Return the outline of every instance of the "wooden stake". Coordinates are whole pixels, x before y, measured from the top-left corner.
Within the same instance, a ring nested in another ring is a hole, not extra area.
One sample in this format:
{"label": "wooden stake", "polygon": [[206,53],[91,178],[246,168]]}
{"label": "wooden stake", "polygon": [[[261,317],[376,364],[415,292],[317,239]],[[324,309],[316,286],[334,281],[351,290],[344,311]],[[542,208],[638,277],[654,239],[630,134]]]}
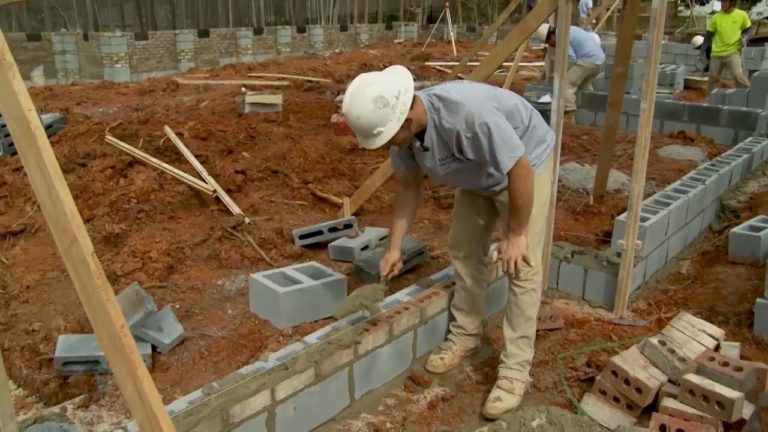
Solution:
{"label": "wooden stake", "polygon": [[631,60],[634,36],[637,26],[640,4],[640,0],[627,0],[626,9],[623,14],[622,23],[619,31],[613,68],[613,76],[610,83],[610,90],[606,110],[606,117],[605,124],[602,130],[601,141],[593,190],[593,197],[597,203],[607,189],[609,173],[612,165],[616,139],[618,132],[618,123],[620,119],[628,71],[628,66]]}
{"label": "wooden stake", "polygon": [[5,432],[19,432],[18,426],[16,420],[16,416],[11,395],[10,384],[6,371],[1,353],[0,354],[0,431]]}
{"label": "wooden stake", "polygon": [[0,108],[14,141],[19,144],[16,148],[30,183],[63,261],[72,281],[127,406],[141,431],[176,431],[155,385],[141,358],[134,338],[130,333],[111,286],[96,255],[94,248],[35,108],[11,53],[4,34],[0,32]]}
{"label": "wooden stake", "polygon": [[457,77],[469,60],[475,56],[475,55],[489,39],[493,33],[495,33],[508,18],[515,8],[520,4],[521,0],[511,0],[509,4],[497,17],[491,26],[487,27],[480,38],[476,41],[470,49],[461,59],[459,63],[448,78],[449,80]]}
{"label": "wooden stake", "polygon": [[216,194],[219,198],[232,213],[234,216],[241,217],[246,224],[250,224],[250,220],[245,215],[239,207],[207,171],[172,130],[165,124],[164,132],[205,181],[208,184],[215,190]]}
{"label": "wooden stake", "polygon": [[526,40],[520,47],[517,52],[512,65],[509,70],[505,82],[503,86],[504,89],[509,89],[511,85],[512,81],[515,76],[517,72],[518,67],[523,56],[526,50],[528,44]]}
{"label": "wooden stake", "polygon": [[193,79],[193,80],[181,78],[175,78],[175,81],[181,84],[215,85],[222,85],[267,86],[289,86],[291,82],[283,81],[250,80],[245,79],[243,80],[205,80]]}
{"label": "wooden stake", "polygon": [[214,189],[206,183],[186,173],[181,171],[174,167],[160,160],[129,145],[110,135],[106,135],[105,140],[107,143],[156,168],[167,173],[199,191],[209,196],[213,197],[215,193]]}
{"label": "wooden stake", "polygon": [[246,76],[253,77],[262,77],[281,78],[294,79],[299,80],[316,82],[325,83],[333,83],[333,81],[329,79],[302,76],[294,75],[281,74],[267,73],[250,73]]}
{"label": "wooden stake", "polygon": [[342,199],[342,203],[343,217],[349,217],[352,215],[350,202],[350,198],[348,197],[343,197]]}
{"label": "wooden stake", "polygon": [[595,27],[593,31],[596,33],[600,30],[605,23],[609,16],[612,14],[619,4],[620,0],[616,0],[611,6],[606,13],[601,19],[600,21]]}
{"label": "wooden stake", "polygon": [[467,78],[476,81],[484,81],[494,73],[502,63],[526,41],[535,31],[557,8],[558,0],[539,0],[534,8],[525,16],[493,51],[473,71]]}
{"label": "wooden stake", "polygon": [[604,1],[596,8],[594,8],[589,18],[589,25],[599,17],[613,4],[609,1]]}
{"label": "wooden stake", "polygon": [[[377,169],[361,186],[360,188],[355,191],[350,200],[350,214],[354,214],[374,192],[390,178],[393,173],[393,170],[390,158],[387,158]],[[340,218],[344,216],[344,211],[343,209],[338,213]]]}
{"label": "wooden stake", "polygon": [[[646,59],[646,67],[641,100],[640,116],[633,162],[632,178],[627,213],[627,223],[623,240],[626,245],[636,245],[639,228],[639,221],[645,185],[655,104],[662,40],[664,33],[666,10],[666,0],[653,0],[650,25],[649,53]],[[613,312],[620,317],[625,315],[628,302],[636,248],[628,246],[622,254],[618,278],[617,289]]]}
{"label": "wooden stake", "polygon": [[554,238],[554,229],[558,186],[560,159],[562,143],[562,133],[564,124],[565,90],[568,62],[570,23],[572,11],[572,2],[568,0],[559,0],[557,11],[556,39],[553,96],[553,103],[551,109],[550,125],[555,134],[555,143],[552,156],[553,172],[553,180],[551,184],[550,201],[547,215],[548,221],[546,228],[545,241],[542,258],[542,292],[548,285],[549,266]]}

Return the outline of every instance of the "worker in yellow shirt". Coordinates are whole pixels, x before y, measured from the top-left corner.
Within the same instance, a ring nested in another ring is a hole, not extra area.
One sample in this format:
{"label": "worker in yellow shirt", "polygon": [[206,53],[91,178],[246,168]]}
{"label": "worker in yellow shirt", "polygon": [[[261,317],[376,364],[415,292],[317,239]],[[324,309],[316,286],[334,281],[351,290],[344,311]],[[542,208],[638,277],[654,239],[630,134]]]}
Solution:
{"label": "worker in yellow shirt", "polygon": [[751,31],[751,20],[746,12],[735,7],[734,0],[722,0],[722,9],[712,17],[707,25],[707,32],[705,46],[711,41],[711,56],[709,68],[709,87],[710,91],[719,85],[721,73],[724,67],[728,69],[735,80],[738,87],[749,88],[750,84],[744,72],[741,51],[745,47]]}

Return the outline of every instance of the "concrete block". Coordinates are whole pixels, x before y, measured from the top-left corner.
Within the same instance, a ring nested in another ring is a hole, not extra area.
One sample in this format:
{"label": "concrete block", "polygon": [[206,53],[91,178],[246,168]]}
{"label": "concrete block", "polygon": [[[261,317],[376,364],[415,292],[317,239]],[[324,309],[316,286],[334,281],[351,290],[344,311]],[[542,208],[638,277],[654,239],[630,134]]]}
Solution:
{"label": "concrete block", "polygon": [[559,269],[558,284],[557,289],[578,299],[584,298],[585,270],[581,265],[564,261],[560,263]]}
{"label": "concrete block", "polygon": [[646,260],[646,267],[645,274],[644,278],[647,280],[654,276],[667,262],[668,247],[669,245],[668,241],[666,241],[649,254]]}
{"label": "concrete block", "polygon": [[709,95],[709,104],[721,106],[726,104],[726,95],[728,89],[722,88],[716,88],[711,91]]}
{"label": "concrete block", "polygon": [[[687,313],[679,313],[674,319],[669,322],[668,327],[672,327],[678,330],[689,338],[693,340],[697,343],[706,348],[712,350],[718,345],[718,340],[709,334],[705,328],[697,324],[700,320]],[[697,355],[691,357],[698,357],[699,352]],[[710,323],[709,327],[714,327]]]}
{"label": "concrete block", "polygon": [[726,422],[733,422],[739,419],[742,413],[745,400],[744,394],[717,383],[707,378],[694,374],[687,374],[681,380],[681,387],[679,400],[683,403],[715,417]]}
{"label": "concrete block", "polygon": [[665,121],[669,120],[674,121],[680,121],[685,118],[688,108],[689,103],[672,100],[657,100],[655,104],[654,113],[654,117]]}
{"label": "concrete block", "polygon": [[272,403],[272,397],[270,388],[262,391],[232,406],[228,411],[228,418],[230,423],[239,423],[249,418],[264,409]]}
{"label": "concrete block", "polygon": [[739,360],[741,356],[740,357],[741,348],[739,342],[729,341],[722,341],[719,346],[719,352],[723,355],[727,357],[732,359]]}
{"label": "concrete block", "polygon": [[509,291],[509,278],[505,275],[495,281],[489,285],[486,295],[486,307],[485,314],[487,318],[502,310],[507,303]]}
{"label": "concrete block", "polygon": [[547,280],[548,286],[547,288],[551,290],[557,290],[558,285],[560,261],[554,257],[550,257],[549,272],[548,278]]}
{"label": "concrete block", "polygon": [[695,373],[697,369],[697,363],[690,357],[686,355],[682,347],[675,342],[674,340],[663,335],[658,335],[645,339],[641,345],[641,350],[644,356],[657,368],[670,378],[673,383],[679,383],[682,377],[689,373]]}
{"label": "concrete block", "polygon": [[[719,432],[722,428],[720,421],[705,413],[680,402],[675,398],[670,397],[662,398],[659,404],[659,413],[668,416],[678,419],[691,422],[699,423],[704,425],[708,425],[712,427],[712,432]],[[670,431],[675,429],[669,428]],[[691,429],[685,429],[686,431]]]}
{"label": "concrete block", "polygon": [[[386,252],[387,246],[380,246],[372,250],[364,252],[359,260],[354,263],[353,272],[357,278],[366,283],[375,283],[379,281],[380,275],[379,263],[381,259]],[[400,272],[394,276],[390,276],[390,278],[399,276],[407,272],[428,259],[428,253],[424,244],[412,236],[406,235],[401,248],[402,254],[403,266]]]}
{"label": "concrete block", "polygon": [[393,379],[408,369],[413,359],[413,331],[390,342],[359,360],[353,366],[354,388],[354,398],[358,399],[370,391],[380,387]]}
{"label": "concrete block", "polygon": [[[55,373],[60,376],[69,376],[83,374],[102,374],[109,373],[110,369],[105,356],[99,345],[95,335],[91,334],[65,334],[58,337],[53,360]],[[151,369],[152,365],[152,348],[150,344],[142,341],[136,341],[138,349],[145,364]]]}
{"label": "concrete block", "polygon": [[296,356],[301,351],[307,347],[302,341],[298,341],[284,347],[268,356],[267,361],[270,363],[277,364],[282,363]]}
{"label": "concrete block", "polygon": [[686,131],[694,133],[698,133],[699,124],[691,123],[680,122],[669,120],[664,120],[662,127],[662,132],[669,132]]}
{"label": "concrete block", "polygon": [[130,329],[133,335],[150,343],[156,347],[160,353],[166,353],[182,342],[186,336],[185,331],[174,312],[171,305],[168,305],[159,311],[151,313]]}
{"label": "concrete block", "polygon": [[580,403],[581,407],[590,417],[609,430],[616,430],[622,427],[629,428],[633,426],[637,420],[633,417],[625,412],[614,407],[611,403],[600,397],[592,393],[585,393]]}
{"label": "concrete block", "polygon": [[717,126],[710,126],[703,123],[702,122],[700,130],[701,135],[707,136],[711,138],[720,144],[728,146],[733,145],[736,136],[734,130],[729,128]]}
{"label": "concrete block", "polygon": [[137,323],[152,313],[158,310],[153,297],[140,286],[138,282],[133,282],[116,296],[117,301],[129,328]]}
{"label": "concrete block", "polygon": [[669,248],[667,254],[667,262],[671,261],[675,257],[682,252],[686,245],[686,241],[687,229],[684,227],[677,232],[671,235],[669,239]]}
{"label": "concrete block", "polygon": [[438,345],[444,341],[448,333],[449,321],[449,311],[446,311],[434,317],[416,329],[416,357],[420,358],[435,349]]}
{"label": "concrete block", "polygon": [[233,432],[267,432],[268,430],[266,423],[267,417],[267,413],[265,412],[258,416],[249,419],[238,426],[231,431]]}
{"label": "concrete block", "polygon": [[748,89],[738,88],[734,88],[726,90],[725,95],[725,103],[727,106],[738,107],[747,107]]}
{"label": "concrete block", "polygon": [[361,258],[362,254],[381,245],[389,239],[389,229],[374,227],[365,227],[357,237],[344,237],[336,240],[329,244],[328,248],[330,259],[335,261],[350,262],[354,262]]}
{"label": "concrete block", "polygon": [[131,72],[129,67],[125,66],[126,67],[105,67],[103,72],[104,80],[118,82],[131,82]]}
{"label": "concrete block", "polygon": [[358,229],[357,220],[354,216],[317,224],[312,226],[295,229],[292,233],[294,242],[298,246],[303,246],[323,242],[340,238],[352,233],[356,233]]}
{"label": "concrete block", "polygon": [[[725,106],[722,114],[723,120],[722,126],[734,129],[740,129],[753,130],[756,128],[760,111],[742,106]],[[731,89],[743,93],[745,89]],[[739,96],[739,102],[741,101]]]}
{"label": "concrete block", "polygon": [[[718,197],[715,192],[715,183],[718,177],[710,172],[694,170],[685,175],[681,180],[690,184],[695,184],[700,185],[700,187],[704,189],[696,202],[689,198],[689,206],[693,202],[701,204],[701,210],[703,210]],[[691,217],[691,213],[688,213],[687,217]],[[693,216],[698,216],[699,212]]]}
{"label": "concrete block", "polygon": [[701,231],[707,230],[711,224],[715,221],[720,209],[720,201],[713,201],[703,210],[702,215],[702,220]]}
{"label": "concrete block", "polygon": [[642,407],[636,404],[627,398],[610,384],[601,376],[599,376],[595,379],[595,383],[590,391],[599,396],[605,401],[610,403],[616,408],[628,414],[633,417],[637,418],[642,411]]}
{"label": "concrete block", "polygon": [[661,56],[661,60],[660,60],[662,64],[674,64],[675,62],[675,58],[674,54],[668,53],[662,53]]}
{"label": "concrete block", "polygon": [[274,386],[274,392],[275,400],[279,401],[304,389],[316,378],[315,367],[311,367],[299,372],[298,372]]}
{"label": "concrete block", "polygon": [[597,305],[606,309],[611,310],[614,305],[618,275],[605,269],[601,269],[587,268],[586,283],[584,291],[584,300]]}
{"label": "concrete block", "polygon": [[687,103],[685,106],[685,121],[693,123],[697,123],[703,126],[708,125],[716,126],[723,125],[723,108],[724,107],[712,104],[707,104]]}
{"label": "concrete block", "polygon": [[349,383],[349,373],[347,369],[343,369],[328,378],[288,399],[275,408],[275,432],[309,431],[314,429],[334,417],[350,404]]}
{"label": "concrete block", "polygon": [[735,167],[725,161],[718,159],[716,159],[698,167],[694,172],[707,172],[712,173],[715,178],[714,193],[717,198],[721,197],[728,189],[731,183],[732,171],[733,173]]}
{"label": "concrete block", "polygon": [[748,174],[750,158],[741,155],[733,154],[724,154],[716,159],[716,161],[725,163],[732,166],[729,185],[729,188],[734,186]]}
{"label": "concrete block", "polygon": [[[636,251],[639,258],[645,258],[660,245],[666,238],[666,236],[670,213],[647,205],[643,205],[640,211],[638,239],[643,245]],[[623,240],[626,223],[627,214],[626,212],[615,218],[612,234],[611,248],[616,251],[620,251],[619,240]]]}
{"label": "concrete block", "polygon": [[642,407],[646,407],[653,402],[660,387],[669,380],[666,375],[653,365],[643,355],[637,346],[633,346],[610,359],[602,374],[610,384],[632,401]]}
{"label": "concrete block", "polygon": [[761,298],[757,298],[754,309],[754,315],[753,332],[759,337],[764,339],[768,339],[768,300]]}
{"label": "concrete block", "polygon": [[594,112],[584,109],[577,109],[575,115],[576,123],[586,125],[594,125],[596,117]]}
{"label": "concrete block", "polygon": [[743,393],[747,393],[753,389],[757,381],[757,377],[754,369],[744,362],[737,359],[733,359],[711,350],[706,350],[694,360],[698,365],[698,370],[696,373],[700,375],[725,386]]}
{"label": "concrete block", "polygon": [[249,306],[251,311],[279,328],[285,328],[301,323],[326,318],[332,315],[340,303],[347,295],[347,278],[331,269],[311,260],[310,262],[253,274],[249,277]]}
{"label": "concrete block", "polygon": [[665,236],[668,237],[677,232],[683,227],[687,221],[688,200],[687,193],[683,194],[674,193],[668,188],[644,200],[644,204],[669,213],[669,219]]}
{"label": "concrete block", "polygon": [[648,428],[652,431],[672,431],[670,430],[689,432],[715,432],[715,430],[709,426],[696,422],[687,421],[655,412],[653,412],[651,418]]}
{"label": "concrete block", "polygon": [[760,215],[734,228],[729,231],[728,254],[728,260],[731,262],[750,265],[763,265],[768,257],[768,216],[764,215]]}

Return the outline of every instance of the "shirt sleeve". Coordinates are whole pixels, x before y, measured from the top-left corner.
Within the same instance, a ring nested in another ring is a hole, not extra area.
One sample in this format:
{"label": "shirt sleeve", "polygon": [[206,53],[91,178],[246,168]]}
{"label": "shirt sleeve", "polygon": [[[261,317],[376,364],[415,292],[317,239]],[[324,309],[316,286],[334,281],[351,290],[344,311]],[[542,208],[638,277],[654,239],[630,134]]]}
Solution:
{"label": "shirt sleeve", "polygon": [[748,14],[745,11],[743,14],[743,21],[741,29],[742,31],[750,27],[751,25],[751,21]]}
{"label": "shirt sleeve", "polygon": [[410,147],[390,146],[390,157],[393,170],[397,175],[408,177],[416,175],[422,172],[416,160],[412,150]]}
{"label": "shirt sleeve", "polygon": [[715,32],[716,30],[716,24],[717,16],[715,15],[708,21],[707,26],[707,31],[710,32]]}
{"label": "shirt sleeve", "polygon": [[470,141],[477,149],[477,157],[487,164],[487,171],[506,176],[510,170],[525,153],[525,147],[514,129],[507,119],[499,111],[492,109],[486,109],[479,113],[476,118],[475,125],[474,140]]}

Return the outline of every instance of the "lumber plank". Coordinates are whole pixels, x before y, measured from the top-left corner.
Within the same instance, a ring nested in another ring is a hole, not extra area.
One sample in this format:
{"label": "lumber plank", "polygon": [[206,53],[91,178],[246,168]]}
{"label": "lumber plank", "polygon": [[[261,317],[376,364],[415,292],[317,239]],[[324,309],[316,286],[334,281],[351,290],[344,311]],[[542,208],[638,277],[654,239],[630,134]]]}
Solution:
{"label": "lumber plank", "polygon": [[212,197],[215,193],[214,189],[206,183],[156,158],[110,135],[107,135],[104,140],[109,144],[123,151],[147,164],[167,173],[199,191]]}
{"label": "lumber plank", "polygon": [[[392,176],[393,170],[390,158],[387,158],[377,169],[353,194],[350,199],[350,214],[355,214],[356,212],[372,194]],[[342,208],[338,213],[339,217],[344,217],[344,209]]]}
{"label": "lumber plank", "polygon": [[244,218],[245,223],[250,223],[250,221],[238,206],[202,165],[174,132],[171,128],[165,125],[164,132],[177,148],[191,164],[208,185],[212,187],[219,198],[232,213],[233,215]]}
{"label": "lumber plank", "polygon": [[600,147],[593,189],[593,199],[597,200],[606,192],[609,173],[612,165],[617,134],[619,129],[618,123],[620,118],[629,65],[632,55],[634,36],[637,26],[640,4],[640,0],[627,0],[626,8],[623,14],[621,26],[619,31],[613,68],[613,76],[610,83],[609,96],[606,109],[606,119],[601,136]]}
{"label": "lumber plank", "polygon": [[29,181],[59,252],[114,376],[116,382],[129,410],[141,430],[162,432],[175,430],[156,387],[138,351],[134,337],[130,333],[111,286],[98,259],[92,243],[30,96],[10,51],[4,33],[0,31],[0,99],[0,109],[15,143],[24,143],[16,148]]}
{"label": "lumber plank", "polygon": [[[424,63],[425,65],[434,67],[439,66],[450,66],[458,64],[452,61],[429,61]],[[533,67],[540,67],[545,65],[545,62],[518,62],[518,66]],[[482,62],[470,62],[466,64],[469,66],[479,66]],[[504,66],[510,66],[514,65],[514,62],[504,62],[499,65]]]}
{"label": "lumber plank", "polygon": [[223,80],[190,79],[180,78],[174,78],[174,80],[180,84],[216,85],[241,85],[264,86],[286,86],[290,85],[290,82],[284,81],[256,80],[250,80],[246,79],[236,80],[231,79]]}
{"label": "lumber plank", "polygon": [[512,81],[516,74],[519,66],[528,44],[526,40],[518,49],[516,54],[512,65],[511,65],[504,83],[503,88],[505,89],[509,89],[511,85]]}
{"label": "lumber plank", "polygon": [[1,352],[0,355],[0,431],[5,432],[18,432],[19,430],[16,420],[16,416],[11,395],[10,383],[6,371]]}
{"label": "lumber plank", "polygon": [[333,83],[333,81],[329,79],[305,76],[284,74],[268,73],[250,73],[246,75],[249,77],[283,78],[307,81],[325,83]]}
{"label": "lumber plank", "polygon": [[476,81],[484,81],[494,73],[502,63],[526,41],[533,34],[540,24],[544,23],[547,19],[557,8],[558,0],[539,0],[536,5],[514,28],[504,39],[473,71],[467,78]]}
{"label": "lumber plank", "polygon": [[486,28],[481,36],[464,55],[449,76],[448,79],[453,79],[457,77],[470,59],[474,57],[491,36],[494,33],[500,28],[510,15],[518,6],[522,0],[511,0],[505,9],[499,14],[494,22],[490,26]]}
{"label": "lumber plank", "polygon": [[620,0],[615,0],[611,6],[595,27],[593,31],[596,33],[600,30],[607,20],[608,18],[614,11],[618,6]]}
{"label": "lumber plank", "polygon": [[[633,162],[632,176],[627,214],[627,225],[624,237],[625,244],[634,245],[638,235],[639,227],[640,208],[642,204],[650,146],[650,139],[654,113],[662,40],[664,32],[666,13],[666,2],[662,0],[653,0],[651,13],[649,51],[646,61],[646,68],[641,99],[641,110]],[[619,272],[613,313],[622,317],[626,312],[627,307],[636,248],[629,246],[622,255]]]}
{"label": "lumber plank", "polygon": [[545,242],[543,249],[542,270],[543,279],[542,292],[548,285],[549,266],[553,243],[560,160],[562,144],[562,133],[564,125],[565,89],[568,63],[570,24],[573,3],[569,0],[559,0],[557,11],[557,23],[553,94],[553,103],[551,109],[550,125],[555,134],[555,143],[552,156],[553,172],[553,180],[551,184],[550,200],[548,206]]}
{"label": "lumber plank", "polygon": [[[613,3],[610,1],[603,1],[597,8],[593,8],[591,15],[590,13],[589,22],[590,24],[604,14]],[[621,0],[616,0],[619,1]]]}

